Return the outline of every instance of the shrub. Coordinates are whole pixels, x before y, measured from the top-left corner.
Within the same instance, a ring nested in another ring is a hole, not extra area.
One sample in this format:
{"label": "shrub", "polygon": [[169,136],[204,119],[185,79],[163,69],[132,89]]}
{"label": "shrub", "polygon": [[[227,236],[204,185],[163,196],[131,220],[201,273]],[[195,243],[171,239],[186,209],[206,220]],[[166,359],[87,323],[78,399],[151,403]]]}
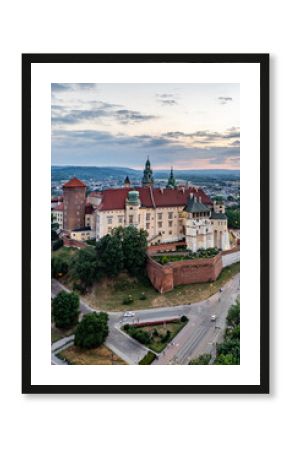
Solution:
{"label": "shrub", "polygon": [[132,337],[136,339],[136,340],[142,344],[146,345],[150,343],[151,342],[151,338],[149,333],[146,331],[141,330],[137,329],[134,329],[134,332],[132,333]]}
{"label": "shrub", "polygon": [[88,349],[100,346],[105,340],[108,335],[109,331],[108,324],[108,314],[103,312],[98,313],[94,312],[85,315],[82,320],[79,324],[76,330],[75,335],[74,344],[82,348]]}
{"label": "shrub", "polygon": [[125,324],[124,327],[123,327],[126,332],[128,332],[130,327],[130,325],[129,324]]}
{"label": "shrub", "polygon": [[183,315],[180,320],[182,321],[180,322],[186,323],[184,322],[188,322],[188,318],[184,315]]}
{"label": "shrub", "polygon": [[171,333],[168,329],[166,333],[166,334],[162,336],[161,341],[163,343],[165,343],[169,341],[171,336]]}
{"label": "shrub", "polygon": [[141,365],[149,365],[156,359],[156,355],[153,352],[149,351],[139,362],[138,364]]}
{"label": "shrub", "polygon": [[132,295],[129,294],[123,301],[122,303],[125,305],[127,305],[132,304],[134,300],[133,299]]}
{"label": "shrub", "polygon": [[139,298],[141,300],[146,300],[147,298],[144,292],[142,292]]}

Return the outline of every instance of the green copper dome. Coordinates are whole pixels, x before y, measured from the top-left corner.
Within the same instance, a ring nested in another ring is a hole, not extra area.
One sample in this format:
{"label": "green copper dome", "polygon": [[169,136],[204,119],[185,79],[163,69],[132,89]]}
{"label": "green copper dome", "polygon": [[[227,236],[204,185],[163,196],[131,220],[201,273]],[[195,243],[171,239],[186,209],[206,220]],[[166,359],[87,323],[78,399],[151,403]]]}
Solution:
{"label": "green copper dome", "polygon": [[132,204],[133,205],[138,205],[139,203],[139,192],[137,191],[129,191],[128,194],[128,203]]}

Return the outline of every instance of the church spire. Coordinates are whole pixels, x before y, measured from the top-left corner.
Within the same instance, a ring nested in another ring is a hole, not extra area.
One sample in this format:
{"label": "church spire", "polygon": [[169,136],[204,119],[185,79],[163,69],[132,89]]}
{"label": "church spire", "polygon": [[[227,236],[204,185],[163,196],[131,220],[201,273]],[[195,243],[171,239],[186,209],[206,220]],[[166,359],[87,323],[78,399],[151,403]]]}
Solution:
{"label": "church spire", "polygon": [[171,167],[171,169],[166,188],[175,188],[176,186],[176,180],[173,173],[173,167]]}
{"label": "church spire", "polygon": [[151,164],[149,159],[149,155],[148,154],[147,160],[145,164],[145,168],[143,172],[142,185],[143,186],[152,186],[154,182],[153,173],[153,172],[151,169]]}

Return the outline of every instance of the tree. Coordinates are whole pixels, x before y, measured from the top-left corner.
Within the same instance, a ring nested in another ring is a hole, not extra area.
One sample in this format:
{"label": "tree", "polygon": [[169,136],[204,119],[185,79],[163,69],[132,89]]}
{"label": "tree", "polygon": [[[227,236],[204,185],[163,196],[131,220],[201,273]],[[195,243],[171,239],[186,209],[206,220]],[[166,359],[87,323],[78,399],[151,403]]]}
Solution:
{"label": "tree", "polygon": [[85,315],[82,320],[79,324],[76,330],[74,342],[76,346],[87,349],[94,348],[100,346],[105,340],[108,335],[109,330],[108,325],[108,314],[103,312],[98,313],[94,312]]}
{"label": "tree", "polygon": [[139,230],[132,226],[130,226],[123,229],[123,241],[124,263],[125,267],[131,275],[136,275],[142,273],[142,269],[144,269],[147,257],[146,251],[147,249],[147,232],[144,230]]}
{"label": "tree", "polygon": [[226,320],[228,326],[235,326],[240,324],[240,304],[238,301],[237,303],[231,306],[228,312]]}
{"label": "tree", "polygon": [[91,286],[95,280],[97,276],[97,266],[95,250],[93,247],[86,247],[86,248],[79,250],[73,259],[71,263],[70,270],[72,274],[75,278],[79,279],[84,286],[85,287]]}
{"label": "tree", "polygon": [[122,239],[122,235],[118,227],[117,229],[113,230],[113,234],[104,236],[101,240],[97,242],[96,249],[96,256],[99,263],[99,270],[105,274],[111,276],[115,276],[123,270],[124,266],[124,257]]}
{"label": "tree", "polygon": [[226,213],[226,214],[228,218],[228,227],[231,228],[236,229],[240,229],[240,211],[237,207],[237,209],[231,208],[227,208]]}
{"label": "tree", "polygon": [[70,293],[62,291],[54,298],[52,305],[52,313],[53,317],[56,327],[61,328],[70,328],[75,325],[78,321],[79,311],[79,299],[78,295],[74,292]]}
{"label": "tree", "polygon": [[67,257],[63,255],[56,255],[58,256],[54,256],[51,261],[51,267],[52,275],[53,277],[57,277],[65,274],[68,272],[69,266],[67,259]]}
{"label": "tree", "polygon": [[189,363],[189,365],[208,365],[211,359],[211,354],[203,354],[201,355],[195,359],[191,360]]}

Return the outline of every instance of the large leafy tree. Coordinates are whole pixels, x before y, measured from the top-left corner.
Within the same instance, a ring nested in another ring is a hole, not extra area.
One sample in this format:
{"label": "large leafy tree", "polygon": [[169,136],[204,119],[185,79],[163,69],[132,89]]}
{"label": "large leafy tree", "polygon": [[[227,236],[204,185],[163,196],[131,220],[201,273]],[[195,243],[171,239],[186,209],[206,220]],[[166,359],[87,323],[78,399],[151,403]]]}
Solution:
{"label": "large leafy tree", "polygon": [[116,276],[119,272],[123,270],[124,266],[124,257],[122,239],[122,235],[119,229],[116,229],[116,231],[114,230],[113,234],[104,236],[101,240],[97,242],[96,249],[96,256],[98,263],[98,267],[99,271],[111,276]]}
{"label": "large leafy tree", "polygon": [[94,247],[89,246],[85,248],[80,250],[79,250],[73,259],[71,265],[70,270],[73,276],[81,281],[82,284],[86,287],[91,286],[96,278],[97,266],[96,256]]}
{"label": "large leafy tree", "polygon": [[53,277],[57,277],[63,275],[67,273],[69,268],[69,264],[66,256],[64,255],[56,255],[55,257],[54,255],[51,261],[51,267],[52,275]]}
{"label": "large leafy tree", "polygon": [[124,263],[125,267],[128,271],[130,273],[134,275],[141,273],[145,266],[147,255],[146,256],[147,242],[147,232],[144,230],[139,230],[132,226],[130,226],[123,229],[123,241]]}
{"label": "large leafy tree", "polygon": [[52,305],[52,313],[53,317],[56,327],[61,328],[70,328],[75,325],[78,321],[79,311],[79,298],[77,294],[73,292],[69,293],[62,291],[54,298]]}
{"label": "large leafy tree", "polygon": [[94,312],[85,315],[82,320],[79,324],[76,330],[74,344],[82,348],[88,349],[100,346],[105,340],[108,335],[109,331],[108,324],[108,315],[102,312],[98,313]]}

